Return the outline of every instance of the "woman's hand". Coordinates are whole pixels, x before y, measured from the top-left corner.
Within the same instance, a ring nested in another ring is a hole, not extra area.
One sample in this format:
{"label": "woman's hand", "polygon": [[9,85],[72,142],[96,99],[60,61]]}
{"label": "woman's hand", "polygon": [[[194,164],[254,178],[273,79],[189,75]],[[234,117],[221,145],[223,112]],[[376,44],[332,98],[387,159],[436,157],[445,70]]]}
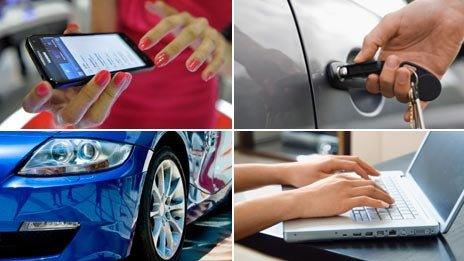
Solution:
{"label": "woman's hand", "polygon": [[186,68],[191,72],[195,72],[206,62],[209,64],[203,70],[201,75],[203,80],[207,81],[213,78],[221,68],[226,59],[226,41],[223,36],[219,32],[209,25],[207,19],[199,17],[194,17],[186,12],[179,13],[177,10],[161,1],[149,2],[146,5],[147,10],[163,17],[164,17],[156,26],[145,34],[141,39],[139,43],[139,49],[144,50],[149,49],[156,45],[160,40],[170,33],[180,28],[180,32],[171,43],[170,43],[155,56],[154,60],[156,67],[161,67],[165,66],[179,55],[182,51],[198,42],[200,43],[193,53],[186,61]]}
{"label": "woman's hand", "polygon": [[394,199],[390,196],[382,189],[376,185],[375,181],[349,177],[342,174],[331,176],[304,187],[289,191],[293,196],[293,200],[294,209],[287,219],[321,217],[325,217],[338,215],[346,212],[353,208],[365,206],[375,208],[385,208],[394,203]]}
{"label": "woman's hand", "polygon": [[380,174],[377,170],[356,156],[336,156],[332,155],[324,156],[318,155],[310,158],[309,161],[281,164],[281,170],[282,184],[289,185],[296,187],[301,187],[333,175],[334,173],[343,172],[354,172],[364,179],[369,179],[369,176],[379,176]]}
{"label": "woman's hand", "polygon": [[380,188],[371,180],[356,178],[339,174],[322,179],[310,185],[296,189],[282,192],[267,196],[255,198],[239,202],[234,204],[234,230],[235,240],[239,240],[280,222],[293,219],[302,218],[325,217],[338,215],[346,212],[355,207],[359,207],[364,206],[376,208],[385,208],[395,202],[387,193]]}
{"label": "woman's hand", "polygon": [[[100,125],[107,117],[113,104],[119,96],[130,84],[132,77],[130,73],[124,72],[117,72],[111,80],[111,75],[107,70],[103,70],[98,73],[85,86],[72,87],[64,89],[53,89],[47,81],[42,81],[35,86],[27,95],[23,101],[23,107],[25,111],[32,113],[43,111],[49,111],[53,113],[55,122],[57,128],[67,127],[86,128],[94,127]],[[78,33],[79,27],[75,24],[69,24],[64,34],[73,33]]]}

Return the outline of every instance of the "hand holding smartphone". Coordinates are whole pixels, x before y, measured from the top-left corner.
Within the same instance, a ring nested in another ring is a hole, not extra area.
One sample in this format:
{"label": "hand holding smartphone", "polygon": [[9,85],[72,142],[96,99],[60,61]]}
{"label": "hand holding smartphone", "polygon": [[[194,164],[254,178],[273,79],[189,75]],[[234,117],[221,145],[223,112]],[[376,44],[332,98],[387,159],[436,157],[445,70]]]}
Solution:
{"label": "hand holding smartphone", "polygon": [[104,69],[108,70],[113,74],[119,71],[131,72],[153,67],[153,61],[141,51],[137,47],[124,33],[100,33],[98,34],[34,35],[26,38],[26,48],[41,76],[43,80],[48,81],[54,88],[83,85],[89,81],[98,72]]}
{"label": "hand holding smartphone", "polygon": [[[36,84],[25,97],[23,101],[23,108],[26,112],[33,113],[47,111],[51,113],[54,119],[54,128],[64,128],[70,126],[76,128],[89,128],[98,126],[107,118],[114,103],[121,93],[125,91],[131,82],[132,76],[129,71],[133,71],[151,67],[152,63],[149,58],[144,55],[122,34],[97,34],[105,37],[95,37],[95,34],[79,34],[79,25],[69,23],[64,35],[42,35],[32,36],[27,39],[27,48],[44,80]],[[56,87],[74,86],[77,88],[55,88]]]}

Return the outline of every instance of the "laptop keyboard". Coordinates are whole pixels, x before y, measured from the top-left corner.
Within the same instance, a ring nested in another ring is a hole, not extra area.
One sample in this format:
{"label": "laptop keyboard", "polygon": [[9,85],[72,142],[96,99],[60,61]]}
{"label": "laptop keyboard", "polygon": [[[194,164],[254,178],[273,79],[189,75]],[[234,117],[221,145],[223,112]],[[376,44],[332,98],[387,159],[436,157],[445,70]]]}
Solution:
{"label": "laptop keyboard", "polygon": [[412,206],[412,202],[407,198],[403,192],[395,182],[392,178],[387,176],[388,177],[378,178],[374,180],[377,184],[385,190],[394,198],[395,202],[394,204],[391,204],[389,208],[356,207],[350,212],[350,216],[353,220],[358,221],[371,221],[390,220],[413,219],[417,218],[419,214],[417,210]]}

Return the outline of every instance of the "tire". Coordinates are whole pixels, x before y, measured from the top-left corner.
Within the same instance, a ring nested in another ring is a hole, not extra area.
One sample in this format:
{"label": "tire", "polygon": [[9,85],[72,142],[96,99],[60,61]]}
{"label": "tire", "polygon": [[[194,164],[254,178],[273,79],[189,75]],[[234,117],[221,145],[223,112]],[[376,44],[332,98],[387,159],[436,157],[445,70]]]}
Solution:
{"label": "tire", "polygon": [[[132,253],[136,260],[178,260],[180,256],[185,235],[186,220],[187,198],[186,176],[178,158],[172,149],[166,146],[160,149],[153,157],[144,184],[140,205],[133,250]],[[171,182],[164,181],[165,186],[158,186],[162,183],[161,176],[168,178],[168,169],[170,170]],[[169,241],[169,233],[164,228],[169,228],[171,232],[171,241]],[[170,193],[164,193],[160,190],[167,188]],[[172,242],[171,247],[169,247],[169,242]],[[152,235],[156,235],[159,230],[158,237]],[[155,190],[159,191],[158,195]],[[177,169],[178,173],[174,170]]]}

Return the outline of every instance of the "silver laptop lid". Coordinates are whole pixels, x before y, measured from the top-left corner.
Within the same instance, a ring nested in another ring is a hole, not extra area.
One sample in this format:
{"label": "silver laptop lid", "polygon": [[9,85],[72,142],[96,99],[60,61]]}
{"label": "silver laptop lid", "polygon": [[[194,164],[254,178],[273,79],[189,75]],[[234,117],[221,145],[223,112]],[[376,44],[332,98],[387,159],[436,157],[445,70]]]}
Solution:
{"label": "silver laptop lid", "polygon": [[439,216],[440,229],[442,233],[446,233],[457,215],[462,205],[464,197],[464,131],[431,131],[424,139],[421,146],[417,152],[407,172],[411,176],[427,197]]}

